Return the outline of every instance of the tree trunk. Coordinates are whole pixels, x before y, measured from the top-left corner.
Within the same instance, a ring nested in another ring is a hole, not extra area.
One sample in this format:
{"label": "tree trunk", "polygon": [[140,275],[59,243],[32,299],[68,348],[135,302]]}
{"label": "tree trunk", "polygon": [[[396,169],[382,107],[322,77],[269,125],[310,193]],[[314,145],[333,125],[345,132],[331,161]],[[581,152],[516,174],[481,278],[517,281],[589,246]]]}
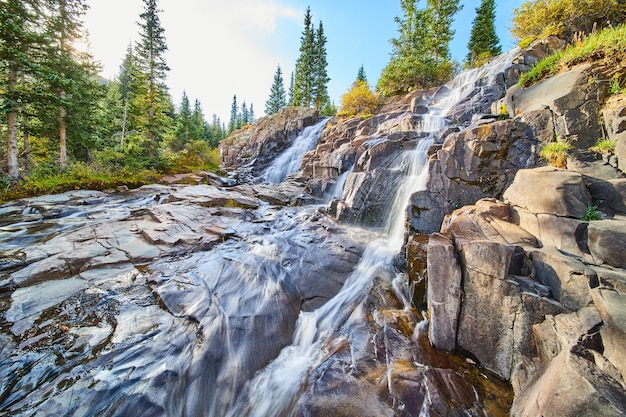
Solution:
{"label": "tree trunk", "polygon": [[[59,166],[63,171],[67,166],[67,154],[66,133],[67,135],[66,119],[67,111],[64,105],[61,105],[59,113]],[[60,95],[61,100],[64,100],[66,96],[65,92],[61,92]]]}
{"label": "tree trunk", "polygon": [[31,154],[30,139],[29,122],[28,115],[23,114],[23,141],[24,147],[23,151],[24,159],[24,171],[25,175],[29,175],[31,170],[32,161]]}
{"label": "tree trunk", "polygon": [[[16,180],[19,176],[18,149],[17,140],[17,126],[18,116],[17,109],[14,107],[9,110],[7,117],[7,167],[8,175],[12,178]],[[17,76],[14,70],[9,70],[7,88],[7,92],[14,92],[17,81]]]}
{"label": "tree trunk", "polygon": [[7,168],[8,174],[11,178],[16,179],[19,177],[18,148],[17,139],[17,123],[18,115],[16,109],[9,111],[7,118]]}

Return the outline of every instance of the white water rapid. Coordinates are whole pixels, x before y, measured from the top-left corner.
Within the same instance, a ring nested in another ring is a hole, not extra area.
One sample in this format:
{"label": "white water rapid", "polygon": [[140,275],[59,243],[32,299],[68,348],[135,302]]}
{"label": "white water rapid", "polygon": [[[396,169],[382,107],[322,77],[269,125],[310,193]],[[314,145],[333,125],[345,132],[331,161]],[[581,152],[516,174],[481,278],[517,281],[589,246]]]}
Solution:
{"label": "white water rapid", "polygon": [[[337,295],[321,307],[312,312],[301,312],[296,327],[293,343],[282,350],[279,356],[246,385],[245,391],[227,417],[246,416],[255,417],[288,416],[293,415],[293,408],[303,393],[309,377],[332,353],[332,348],[348,338],[344,326],[352,314],[357,314],[376,278],[386,280],[396,288],[404,286],[401,274],[394,265],[394,259],[401,250],[404,239],[407,207],[412,194],[426,187],[428,166],[427,152],[434,140],[434,136],[448,124],[446,117],[452,108],[464,99],[478,86],[491,84],[496,76],[506,68],[518,51],[510,51],[481,69],[463,72],[447,85],[451,91],[431,103],[430,112],[423,117],[421,131],[430,135],[419,142],[414,150],[405,152],[399,160],[398,165],[404,172],[404,179],[397,191],[391,214],[387,216],[386,237],[372,242],[367,247],[360,262]],[[409,296],[399,294],[407,309],[410,305]],[[333,196],[341,196],[341,190],[332,189]]]}
{"label": "white water rapid", "polygon": [[[66,416],[294,417],[331,415],[428,416],[430,410],[460,409],[455,415],[477,415],[479,385],[452,366],[436,368],[452,359],[427,358],[428,342],[418,343],[427,326],[412,304],[413,296],[399,256],[404,241],[407,209],[411,195],[427,186],[427,151],[461,103],[465,106],[476,91],[487,87],[518,52],[509,52],[482,69],[461,73],[428,104],[430,111],[422,117],[416,141],[407,140],[393,167],[394,181],[401,176],[400,185],[389,193],[394,199],[384,232],[360,229],[339,224],[317,206],[277,207],[248,191],[202,185],[149,186],[125,193],[81,192],[16,201],[0,207],[0,415],[49,417]],[[264,173],[267,182],[277,183],[299,169],[303,154],[314,147],[326,125],[326,119],[306,129]],[[358,175],[349,171],[341,174],[326,197],[341,198],[348,175]]]}
{"label": "white water rapid", "polygon": [[299,170],[302,158],[305,152],[314,149],[329,118],[324,118],[316,124],[305,128],[299,136],[294,141],[290,147],[277,157],[265,171],[262,177],[268,182],[273,184],[277,184],[283,181],[288,174],[296,172]]}

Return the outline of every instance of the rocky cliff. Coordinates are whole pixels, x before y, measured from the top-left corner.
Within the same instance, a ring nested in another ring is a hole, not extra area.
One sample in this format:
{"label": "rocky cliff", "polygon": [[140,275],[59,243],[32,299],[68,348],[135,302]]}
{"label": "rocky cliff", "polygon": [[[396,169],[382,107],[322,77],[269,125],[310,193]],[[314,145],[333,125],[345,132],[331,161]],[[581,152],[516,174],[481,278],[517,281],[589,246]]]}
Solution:
{"label": "rocky cliff", "polygon": [[[524,51],[512,51],[505,64],[464,87],[464,97],[452,107],[447,107],[447,96],[459,87],[450,85],[428,91],[416,91],[389,104],[371,119],[331,120],[315,149],[304,156],[299,177],[320,197],[329,191],[336,182],[346,181],[342,196],[331,204],[331,212],[343,221],[381,227],[404,174],[402,155],[428,137],[435,140],[428,153],[427,188],[413,195],[407,210],[407,274],[415,287],[414,302],[428,310],[430,343],[436,348],[460,354],[510,383],[515,393],[512,416],[541,416],[620,415],[626,414],[626,308],[626,178],[623,171],[626,158],[626,102],[623,96],[607,97],[608,83],[617,68],[600,63],[578,65],[526,89],[516,85],[519,76],[544,56],[563,46],[557,39],[547,39]],[[565,169],[550,167],[537,153],[545,144],[559,140],[568,142],[574,146]],[[601,155],[588,150],[603,136],[617,142],[615,154]]]}
{"label": "rocky cliff", "polygon": [[248,175],[257,176],[261,169],[265,167],[292,143],[294,139],[303,129],[316,123],[319,119],[319,114],[316,110],[308,108],[288,107],[281,110],[274,115],[262,118],[258,121],[235,132],[228,138],[219,143],[219,152],[222,158],[223,168],[230,171],[237,167],[239,175]]}

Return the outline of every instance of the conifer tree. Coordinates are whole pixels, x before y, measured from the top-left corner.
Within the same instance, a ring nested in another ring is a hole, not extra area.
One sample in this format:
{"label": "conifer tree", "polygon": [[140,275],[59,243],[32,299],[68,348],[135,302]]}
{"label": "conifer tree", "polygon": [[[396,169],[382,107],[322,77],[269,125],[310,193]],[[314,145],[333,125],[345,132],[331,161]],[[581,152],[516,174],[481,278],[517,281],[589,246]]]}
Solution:
{"label": "conifer tree", "polygon": [[363,64],[361,66],[358,71],[356,79],[356,82],[363,82],[367,83],[367,79]]}
{"label": "conifer tree", "polygon": [[304,27],[301,38],[300,54],[296,62],[295,69],[294,89],[293,96],[293,105],[297,106],[310,107],[313,103],[313,91],[315,80],[314,72],[315,70],[315,47],[316,37],[315,30],[312,24],[312,17],[310,7],[307,7],[304,20]]}
{"label": "conifer tree", "polygon": [[205,120],[200,101],[196,98],[194,105],[194,109],[192,115],[192,121],[191,125],[190,138],[193,140],[202,140],[207,139],[208,132],[207,131],[207,123]]}
{"label": "conifer tree", "polygon": [[450,64],[450,52],[449,45],[455,33],[452,29],[452,25],[455,15],[464,7],[460,4],[460,0],[427,0],[427,8],[429,28],[430,33],[428,37],[431,45],[431,53],[437,65],[446,65]]}
{"label": "conifer tree", "polygon": [[237,102],[237,96],[235,95],[234,94],[231,106],[231,112],[230,119],[228,127],[228,134],[232,133],[233,131],[237,129],[238,119],[238,110],[239,108]]}
{"label": "conifer tree", "polygon": [[438,83],[445,82],[451,75],[453,68],[450,58],[449,43],[455,32],[450,28],[455,15],[462,7],[458,0],[427,0],[426,8],[418,8],[419,0],[400,0],[403,16],[395,19],[398,26],[399,37],[391,40],[392,46],[392,52],[390,61],[383,71],[378,83],[379,90],[388,95],[399,94],[418,87],[428,87]]}
{"label": "conifer tree", "polygon": [[295,89],[294,82],[294,72],[292,72],[290,76],[290,82],[288,92],[287,106],[294,106],[294,87]]}
{"label": "conifer tree", "polygon": [[168,49],[164,35],[164,30],[160,22],[157,0],[144,0],[144,9],[140,16],[140,39],[136,47],[137,62],[141,73],[136,76],[137,85],[141,87],[133,98],[132,105],[138,128],[147,140],[148,156],[155,156],[158,143],[163,137],[166,130],[172,123],[168,113],[172,107],[165,81],[169,68],[165,60],[164,54]]}
{"label": "conifer tree", "polygon": [[265,114],[270,115],[277,113],[281,108],[285,107],[287,103],[286,101],[284,85],[281,67],[279,64],[274,74],[273,81],[270,91],[270,95],[268,99],[265,104]]}
{"label": "conifer tree", "polygon": [[19,113],[24,109],[23,104],[32,100],[28,95],[32,92],[27,86],[27,79],[37,72],[36,50],[42,46],[43,40],[37,30],[37,21],[41,17],[36,1],[22,0],[8,0],[1,5],[3,9],[0,13],[0,89],[2,96],[0,103],[0,112],[6,122],[6,138],[7,174],[14,179],[19,178],[18,145],[18,121]]}
{"label": "conifer tree", "polygon": [[327,39],[324,33],[323,24],[320,20],[316,34],[316,38],[314,46],[314,72],[313,76],[314,80],[313,89],[313,103],[316,109],[320,110],[324,105],[330,101],[328,93],[328,83],[330,80],[327,73],[327,58],[326,45]]}
{"label": "conifer tree", "polygon": [[98,84],[97,69],[92,57],[89,53],[77,50],[73,45],[77,42],[86,38],[82,25],[82,19],[88,7],[85,0],[47,0],[47,16],[46,35],[49,40],[46,59],[47,71],[46,81],[50,90],[54,95],[53,102],[58,111],[56,119],[59,143],[59,165],[62,170],[66,167],[68,156],[68,124],[71,124],[72,140],[69,145],[73,146],[75,155],[82,153],[86,158],[89,150],[93,145],[93,136],[89,133],[93,128],[90,119],[95,115],[95,105],[101,92]]}
{"label": "conifer tree", "polygon": [[242,103],[241,108],[240,121],[238,122],[239,128],[245,125],[249,125],[249,113],[247,105],[245,99]]}
{"label": "conifer tree", "polygon": [[474,19],[471,31],[470,39],[468,43],[468,54],[465,62],[467,66],[473,66],[480,63],[484,60],[498,55],[502,52],[499,39],[496,33],[495,26],[495,0],[482,0],[480,5],[476,10],[476,15]]}
{"label": "conifer tree", "polygon": [[250,104],[249,115],[249,123],[254,123],[256,119],[255,116],[254,111],[254,107],[253,103]]}
{"label": "conifer tree", "polygon": [[177,117],[177,122],[175,136],[170,142],[169,145],[170,149],[174,151],[181,151],[191,139],[192,131],[192,114],[189,99],[185,91],[183,91],[180,107]]}

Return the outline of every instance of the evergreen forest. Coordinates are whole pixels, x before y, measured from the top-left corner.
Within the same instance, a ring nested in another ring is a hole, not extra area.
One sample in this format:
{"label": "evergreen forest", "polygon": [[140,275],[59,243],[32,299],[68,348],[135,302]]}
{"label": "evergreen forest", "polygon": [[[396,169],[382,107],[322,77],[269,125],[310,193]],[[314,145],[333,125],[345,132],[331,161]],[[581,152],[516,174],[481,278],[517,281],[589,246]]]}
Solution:
{"label": "evergreen forest", "polygon": [[[169,68],[164,56],[168,48],[165,28],[161,24],[158,0],[144,0],[137,22],[138,40],[126,46],[125,56],[115,79],[102,79],[97,59],[77,46],[88,42],[83,20],[88,7],[87,0],[0,0],[0,200],[77,188],[106,188],[121,184],[133,186],[154,181],[166,173],[218,170],[220,158],[216,148],[222,139],[256,120],[254,105],[233,94],[230,120],[221,120],[215,113],[207,120],[202,103],[187,91],[174,101],[168,90],[167,79]],[[338,108],[331,102],[328,91],[327,38],[323,22],[314,22],[310,6],[306,10],[295,71],[286,79],[281,67],[277,66],[264,108],[265,114],[270,115],[287,106],[314,107],[323,115],[346,117],[372,115],[391,97],[419,88],[426,88],[443,84],[463,67],[480,66],[503,51],[495,30],[495,0],[482,0],[475,13],[465,61],[460,63],[453,60],[450,51],[455,16],[463,6],[459,0],[399,0],[403,15],[396,17],[397,36],[391,40],[391,55],[375,86],[369,84],[362,65]],[[512,33],[524,45],[547,35],[568,36],[623,22],[624,4],[616,0],[585,0],[585,13],[570,0],[527,1],[514,13]]]}

